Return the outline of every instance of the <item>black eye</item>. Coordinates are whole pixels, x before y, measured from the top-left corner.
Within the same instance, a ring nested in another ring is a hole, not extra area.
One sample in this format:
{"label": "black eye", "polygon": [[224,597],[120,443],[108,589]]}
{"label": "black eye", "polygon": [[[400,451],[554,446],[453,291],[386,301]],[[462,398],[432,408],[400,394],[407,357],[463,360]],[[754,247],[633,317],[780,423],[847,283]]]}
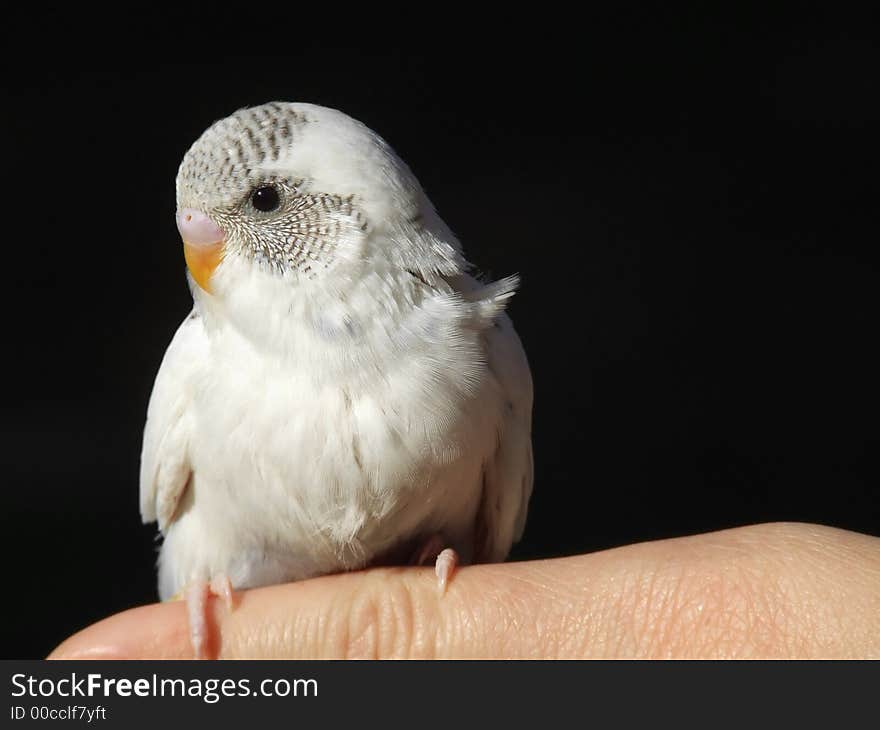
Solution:
{"label": "black eye", "polygon": [[251,196],[252,205],[257,210],[263,212],[270,212],[276,210],[280,205],[280,198],[278,190],[273,186],[263,186],[254,190]]}

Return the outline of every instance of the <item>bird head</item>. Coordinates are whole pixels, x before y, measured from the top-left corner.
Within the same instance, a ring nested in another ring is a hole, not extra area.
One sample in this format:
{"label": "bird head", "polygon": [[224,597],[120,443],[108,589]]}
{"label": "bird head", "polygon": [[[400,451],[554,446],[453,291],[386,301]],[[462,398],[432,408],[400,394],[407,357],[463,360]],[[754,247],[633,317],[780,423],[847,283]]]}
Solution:
{"label": "bird head", "polygon": [[290,288],[315,286],[342,291],[368,269],[410,269],[427,276],[458,272],[464,267],[458,243],[436,214],[410,170],[381,138],[359,122],[335,110],[308,104],[274,102],[238,111],[208,128],[187,152],[177,173],[177,219],[195,295],[228,298],[248,282]]}

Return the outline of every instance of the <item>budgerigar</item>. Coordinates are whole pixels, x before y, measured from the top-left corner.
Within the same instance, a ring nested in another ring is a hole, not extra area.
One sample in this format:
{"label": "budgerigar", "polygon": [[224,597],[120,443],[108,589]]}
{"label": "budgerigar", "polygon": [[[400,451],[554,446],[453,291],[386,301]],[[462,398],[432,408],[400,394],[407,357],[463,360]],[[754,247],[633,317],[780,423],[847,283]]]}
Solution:
{"label": "budgerigar", "polygon": [[386,563],[435,561],[439,584],[444,588],[456,563],[502,561],[523,531],[533,480],[531,436],[532,382],[523,348],[504,309],[518,282],[514,277],[487,284],[473,277],[456,238],[440,218],[410,170],[378,135],[341,112],[309,104],[276,102],[241,110],[209,127],[185,154],[177,178],[177,218],[195,306],[172,338],[157,376],[148,409],[140,477],[140,508],[144,521],[156,521],[164,537],[159,558],[159,597],[187,596],[195,655],[204,655],[206,644],[205,608],[210,589],[221,593]]}

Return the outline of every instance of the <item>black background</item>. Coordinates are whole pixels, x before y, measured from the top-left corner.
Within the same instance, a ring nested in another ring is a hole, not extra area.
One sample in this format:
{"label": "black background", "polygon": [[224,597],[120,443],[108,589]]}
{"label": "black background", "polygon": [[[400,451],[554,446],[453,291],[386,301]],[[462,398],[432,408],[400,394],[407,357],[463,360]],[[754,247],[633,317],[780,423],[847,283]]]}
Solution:
{"label": "black background", "polygon": [[520,271],[523,284],[509,309],[530,357],[535,383],[536,485],[526,535],[513,557],[554,556],[768,520],[814,521],[880,535],[877,316],[880,311],[877,195],[880,71],[876,24],[855,16],[657,14],[633,11],[618,17],[542,15],[475,22],[470,16],[382,16],[374,29],[339,8],[281,21],[277,6],[252,6],[208,28],[199,14],[156,17],[131,7],[125,16],[11,18],[3,32],[6,85],[3,113],[3,297],[2,523],[4,566],[5,657],[41,657],[69,633],[108,614],[155,598],[155,527],[140,525],[136,498],[140,440],[151,383],[172,333],[191,307],[174,215],[174,178],[181,155],[207,125],[240,107],[274,99],[309,101],[342,109],[381,133],[410,165],[478,268],[493,278]]}

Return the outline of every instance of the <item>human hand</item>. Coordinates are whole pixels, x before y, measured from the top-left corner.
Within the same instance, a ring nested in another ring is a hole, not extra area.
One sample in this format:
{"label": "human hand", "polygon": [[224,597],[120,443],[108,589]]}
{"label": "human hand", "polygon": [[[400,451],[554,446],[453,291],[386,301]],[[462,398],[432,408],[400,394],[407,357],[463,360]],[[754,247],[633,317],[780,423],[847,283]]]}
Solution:
{"label": "human hand", "polygon": [[[817,525],[776,523],[640,544],[569,558],[459,568],[443,597],[438,592],[431,568],[380,568],[239,592],[232,612],[215,600],[211,608],[218,641],[213,652],[224,658],[880,658],[880,538]],[[192,658],[185,603],[173,602],[134,608],[92,625],[63,642],[49,658]]]}

